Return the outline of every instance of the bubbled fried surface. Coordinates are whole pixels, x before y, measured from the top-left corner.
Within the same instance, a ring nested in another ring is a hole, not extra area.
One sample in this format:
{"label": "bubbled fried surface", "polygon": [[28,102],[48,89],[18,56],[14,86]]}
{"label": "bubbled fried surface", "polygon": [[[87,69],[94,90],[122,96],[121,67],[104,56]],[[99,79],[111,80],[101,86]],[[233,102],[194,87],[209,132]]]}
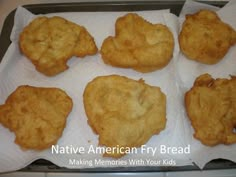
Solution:
{"label": "bubbled fried surface", "polygon": [[236,133],[233,131],[236,126],[236,77],[232,77],[231,79],[213,79],[209,74],[205,74],[198,77],[195,82],[193,87],[186,93],[185,98],[185,103],[188,116],[195,131],[194,137],[199,140],[204,144],[209,146],[213,146],[219,144],[231,144],[236,143]]}
{"label": "bubbled fried surface", "polygon": [[[128,78],[116,75],[111,75],[109,76],[100,76],[89,82],[85,89],[83,97],[84,97],[84,104],[89,124],[92,128],[99,136],[99,144],[111,147],[138,147],[146,143],[154,134],[158,134],[165,128],[166,122],[166,96],[161,91],[159,87],[150,86],[145,84],[143,80],[136,81]],[[123,153],[116,153],[103,154],[107,156],[118,158],[124,155]]]}
{"label": "bubbled fried surface", "polygon": [[19,45],[22,52],[35,66],[38,71],[48,76],[53,76],[68,69],[67,62],[72,56],[84,57],[87,55],[92,55],[97,53],[97,48],[93,38],[84,27],[71,22],[61,17],[56,16],[51,18],[45,17],[39,17],[35,19],[27,26],[23,30],[20,35]]}
{"label": "bubbled fried surface", "polygon": [[186,19],[183,24],[182,29],[179,35],[179,42],[181,51],[186,55],[188,59],[194,60],[206,64],[214,64],[220,61],[226,54],[232,45],[233,46],[236,42],[236,31],[231,27],[227,24],[221,21],[221,20],[215,12],[208,10],[201,10],[194,14],[190,15],[186,15]]}
{"label": "bubbled fried surface", "polygon": [[72,109],[73,104],[71,99],[63,90],[56,88],[43,88],[28,86],[19,86],[6,100],[5,104],[0,105],[0,122],[7,128],[14,132],[16,137],[14,142],[24,149],[31,149],[40,150],[48,148],[52,145],[57,143],[58,140],[61,136],[65,127],[67,118]]}
{"label": "bubbled fried surface", "polygon": [[101,54],[104,62],[115,67],[130,68],[134,69],[140,72],[150,72],[164,67],[168,64],[172,57],[174,48],[174,39],[172,34],[168,27],[164,25],[160,24],[152,24],[147,21],[140,16],[133,13],[129,13],[124,16],[117,19],[115,26],[115,37],[110,36],[106,38],[103,42],[101,49]]}

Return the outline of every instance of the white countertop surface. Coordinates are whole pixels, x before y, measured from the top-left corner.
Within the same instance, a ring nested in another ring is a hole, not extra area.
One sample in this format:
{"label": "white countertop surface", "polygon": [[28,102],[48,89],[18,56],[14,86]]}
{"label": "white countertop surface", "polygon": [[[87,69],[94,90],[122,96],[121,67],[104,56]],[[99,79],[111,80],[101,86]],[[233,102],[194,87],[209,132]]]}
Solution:
{"label": "white countertop surface", "polygon": [[0,174],[0,177],[114,177],[112,176],[119,177],[168,177],[184,177],[182,176],[191,177],[235,177],[236,175],[236,170],[232,169],[228,169],[230,170],[216,170],[200,171],[196,171],[176,172],[160,172],[142,173],[144,172],[136,173],[135,172],[129,173],[54,173],[31,172],[20,172],[10,173]]}

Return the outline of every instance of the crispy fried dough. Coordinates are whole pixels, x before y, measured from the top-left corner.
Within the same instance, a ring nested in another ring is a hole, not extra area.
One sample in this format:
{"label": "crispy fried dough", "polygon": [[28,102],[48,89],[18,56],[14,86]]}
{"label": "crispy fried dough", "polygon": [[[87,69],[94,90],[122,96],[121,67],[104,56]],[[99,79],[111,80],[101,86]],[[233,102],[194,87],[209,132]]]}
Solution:
{"label": "crispy fried dough", "polygon": [[174,48],[174,39],[172,34],[170,30],[165,25],[159,24],[152,24],[145,20],[137,14],[129,13],[124,16],[117,19],[115,26],[116,30],[115,37],[110,36],[104,40],[101,49],[101,54],[104,62],[107,64],[118,67],[127,68],[132,68],[140,72],[150,72],[164,67],[168,64],[172,57]]}
{"label": "crispy fried dough", "polygon": [[35,19],[27,26],[23,30],[20,35],[20,39],[19,43],[22,53],[26,55],[31,61],[35,66],[38,71],[48,76],[52,76],[64,71],[64,70],[68,69],[67,61],[73,56],[83,57],[87,55],[92,55],[97,53],[97,48],[93,38],[84,27],[68,21],[65,19],[55,16],[57,17],[46,18],[48,17],[39,17]]}
{"label": "crispy fried dough", "polygon": [[179,36],[179,42],[181,51],[186,55],[188,59],[194,60],[206,64],[214,64],[218,62],[225,56],[228,51],[230,47],[236,43],[236,31],[231,27],[227,24],[221,21],[221,20],[215,12],[208,10],[202,10],[192,15],[186,15],[186,19],[183,24],[182,29]]}
{"label": "crispy fried dough", "polygon": [[[143,80],[136,81],[128,78],[116,75],[109,76],[103,76],[95,78],[94,80],[88,83],[84,92],[84,104],[89,124],[92,128],[99,136],[99,144],[113,148],[118,146],[123,148],[130,147],[138,147],[144,144],[155,134],[157,134],[165,128],[166,122],[166,96],[161,91],[159,87],[150,86],[145,84]],[[107,156],[118,158],[126,154],[121,152],[114,152],[103,154]]]}
{"label": "crispy fried dough", "polygon": [[204,144],[209,146],[213,146],[219,144],[231,144],[236,143],[236,133],[233,131],[236,126],[236,77],[232,77],[231,79],[213,79],[209,74],[205,74],[198,77],[195,82],[193,87],[186,93],[185,98],[185,103],[188,116],[195,131],[194,137],[199,140]]}
{"label": "crispy fried dough", "polygon": [[65,126],[67,117],[71,111],[73,103],[71,99],[65,92],[60,89],[56,88],[41,88],[29,86],[20,86],[8,97],[4,105],[0,105],[0,121],[5,127],[9,129],[16,134],[15,142],[23,148],[26,149],[31,149],[40,150],[45,149],[56,143],[61,136]]}

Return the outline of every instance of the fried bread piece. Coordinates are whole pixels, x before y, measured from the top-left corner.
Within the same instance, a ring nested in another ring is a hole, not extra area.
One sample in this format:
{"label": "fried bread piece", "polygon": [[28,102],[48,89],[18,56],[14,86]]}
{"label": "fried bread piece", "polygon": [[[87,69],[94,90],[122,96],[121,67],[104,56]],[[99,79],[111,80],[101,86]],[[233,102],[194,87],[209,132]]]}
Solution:
{"label": "fried bread piece", "polygon": [[172,57],[174,48],[174,39],[172,34],[168,27],[164,25],[160,24],[152,24],[147,21],[138,15],[133,13],[129,13],[124,16],[117,19],[115,26],[115,37],[110,36],[106,38],[103,42],[101,49],[101,54],[104,62],[107,64],[118,67],[127,68],[131,68],[140,72],[150,72],[164,67],[168,64]]}
{"label": "fried bread piece", "polygon": [[92,55],[97,53],[97,48],[93,38],[84,27],[71,22],[61,17],[56,16],[51,18],[45,17],[39,17],[35,19],[27,26],[23,30],[20,35],[19,44],[22,53],[26,55],[29,60],[33,63],[38,71],[48,76],[53,76],[68,69],[67,62],[72,56],[84,57],[87,55]]}
{"label": "fried bread piece", "polygon": [[186,15],[186,19],[183,24],[182,29],[179,35],[179,42],[181,51],[186,55],[188,59],[194,60],[206,64],[214,64],[220,61],[226,54],[232,45],[236,44],[236,31],[231,27],[227,24],[221,21],[217,14],[213,11],[207,10],[201,10],[194,14],[190,15]]}
{"label": "fried bread piece", "polygon": [[188,116],[195,131],[194,137],[199,140],[204,144],[209,146],[213,146],[219,144],[231,144],[236,143],[236,132],[234,131],[236,126],[236,77],[232,76],[231,79],[213,79],[209,74],[205,74],[198,77],[195,82],[193,87],[186,93],[185,98],[185,103]]}
{"label": "fried bread piece", "polygon": [[[99,144],[102,145],[113,148],[119,146],[120,149],[128,147],[138,147],[146,143],[154,134],[158,134],[165,128],[166,122],[166,96],[161,91],[159,87],[150,86],[145,84],[143,80],[136,81],[123,76],[113,75],[108,76],[100,76],[89,82],[85,89],[83,97],[84,97],[84,103],[89,125],[91,126],[95,133],[99,135]],[[126,154],[120,150],[120,151],[103,154],[107,156],[118,158]]]}
{"label": "fried bread piece", "polygon": [[72,109],[73,104],[71,99],[63,90],[56,88],[44,88],[28,86],[19,86],[6,100],[5,104],[0,105],[0,122],[7,128],[16,134],[15,143],[19,145],[24,149],[29,149],[40,150],[48,148],[52,145],[57,143],[58,140],[61,136],[65,127],[67,118]]}

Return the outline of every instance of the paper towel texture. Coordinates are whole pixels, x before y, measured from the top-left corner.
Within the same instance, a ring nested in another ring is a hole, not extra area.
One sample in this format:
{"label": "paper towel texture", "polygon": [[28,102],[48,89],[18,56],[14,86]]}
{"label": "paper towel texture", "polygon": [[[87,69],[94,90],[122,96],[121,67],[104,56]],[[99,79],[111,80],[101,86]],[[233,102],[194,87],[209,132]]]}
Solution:
{"label": "paper towel texture", "polygon": [[[25,166],[34,160],[39,158],[43,158],[49,160],[58,165],[73,168],[106,167],[111,165],[97,164],[91,166],[83,163],[73,165],[69,163],[70,159],[76,159],[93,160],[97,159],[112,160],[108,158],[103,158],[101,153],[92,153],[88,154],[87,151],[92,144],[93,148],[98,146],[98,136],[93,133],[90,127],[87,123],[87,118],[85,114],[82,97],[84,89],[87,83],[97,76],[116,74],[123,75],[136,80],[143,78],[147,84],[160,87],[167,96],[167,124],[166,129],[157,136],[153,136],[145,146],[159,148],[160,145],[185,147],[184,140],[180,135],[179,125],[182,125],[179,109],[176,105],[180,105],[180,100],[177,87],[175,80],[175,61],[179,54],[179,48],[177,40],[178,18],[174,15],[169,13],[169,10],[153,11],[141,11],[137,13],[152,23],[161,23],[167,25],[171,30],[175,39],[175,46],[173,58],[169,64],[164,69],[154,72],[145,74],[139,73],[130,69],[123,69],[117,68],[104,64],[99,54],[81,59],[74,57],[68,62],[70,68],[66,71],[54,77],[48,77],[37,72],[31,62],[23,55],[19,52],[18,42],[19,34],[23,29],[35,16],[25,9],[21,7],[16,10],[15,23],[11,35],[12,44],[10,46],[0,65],[0,104],[4,103],[8,95],[16,89],[20,85],[28,85],[46,87],[57,87],[66,91],[68,95],[72,97],[74,105],[72,112],[67,120],[67,125],[61,138],[57,144],[61,147],[71,146],[75,148],[80,147],[84,147],[86,152],[79,154],[52,154],[51,149],[45,150],[41,152],[31,151],[23,151],[14,142],[14,134],[4,127],[0,126],[0,159],[0,171],[5,171],[16,170]],[[128,12],[79,12],[77,13],[68,13],[48,14],[45,16],[53,16],[57,15],[84,26],[94,37],[99,49],[103,41],[108,35],[114,35],[114,25],[117,18],[126,14]],[[139,149],[137,154],[129,154],[119,160],[140,159],[176,159],[176,165],[186,165],[191,164],[188,155],[182,155],[162,154],[158,151],[154,155],[150,153],[141,153]],[[125,166],[133,166],[131,163]],[[117,166],[123,166],[125,165],[114,165]]]}
{"label": "paper towel texture", "polygon": [[[212,65],[207,65],[184,58],[186,57],[181,53],[177,60],[178,80],[178,85],[180,86],[182,94],[182,101],[184,98],[184,93],[189,90],[192,86],[196,78],[197,77],[202,74],[207,73],[211,74],[215,78],[228,78],[232,75],[236,75],[236,46],[232,46],[226,55],[219,63]],[[191,157],[194,162],[202,169],[206,163],[213,159],[221,158],[236,161],[236,144],[232,145],[218,145],[214,147],[209,147],[202,144],[193,137],[194,130],[193,130],[186,114],[183,114],[185,120],[184,125],[186,132],[189,136],[187,139],[191,146]],[[186,14],[196,13],[195,12],[201,9],[208,9],[216,11],[217,13],[223,21],[231,25],[236,30],[235,12],[236,8],[236,3],[228,2],[232,4],[230,6],[226,4],[226,6],[220,9],[216,7],[203,4],[191,1],[186,1],[184,6],[179,17],[180,23],[181,25],[184,20]],[[185,109],[183,103],[181,109]]]}

